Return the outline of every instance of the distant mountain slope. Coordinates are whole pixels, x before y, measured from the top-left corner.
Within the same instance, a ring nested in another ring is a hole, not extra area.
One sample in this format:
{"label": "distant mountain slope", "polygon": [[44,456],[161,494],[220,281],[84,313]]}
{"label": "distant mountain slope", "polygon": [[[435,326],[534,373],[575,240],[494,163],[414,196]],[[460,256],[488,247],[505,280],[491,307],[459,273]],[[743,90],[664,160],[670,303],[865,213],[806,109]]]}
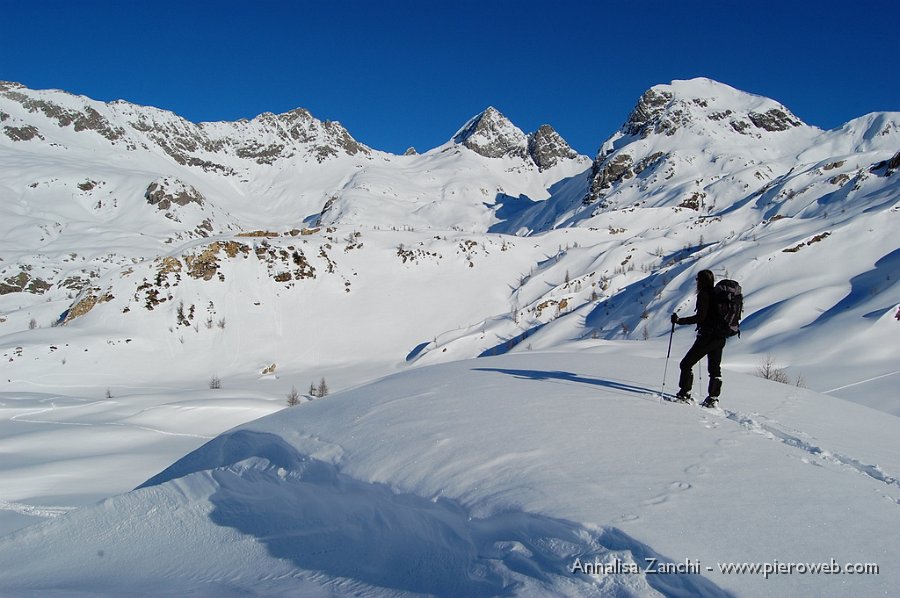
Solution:
{"label": "distant mountain slope", "polygon": [[[142,150],[163,153],[179,164],[196,167],[223,175],[236,175],[235,164],[248,160],[261,164],[269,164],[299,155],[302,159],[322,162],[340,155],[372,155],[372,150],[354,140],[338,122],[316,120],[307,110],[298,109],[279,115],[267,113],[248,121],[194,124],[170,112],[119,101],[107,104],[59,91],[34,91],[14,83],[0,82],[4,111],[2,132],[13,141],[39,140],[52,143],[90,146],[91,140],[75,137],[71,133],[89,132],[106,140],[105,144],[131,152]],[[220,156],[222,164],[210,159],[213,155]]]}
{"label": "distant mountain slope", "polygon": [[[395,156],[370,149],[354,140],[339,123],[319,121],[302,108],[281,115],[265,114],[248,121],[193,124],[169,112],[119,101],[106,104],[60,91],[36,91],[5,81],[0,84],[0,185],[3,191],[1,234],[6,241],[6,264],[0,264],[0,282],[5,290],[36,290],[63,283],[70,288],[111,268],[169,252],[171,246],[194,239],[242,231],[298,229],[319,224],[392,228],[463,229],[481,233],[502,218],[503,198],[524,195],[534,200],[547,199],[551,185],[588,167],[588,158],[578,155],[548,126],[529,138],[519,130],[518,151],[494,159],[470,150],[475,133],[466,141],[452,141],[423,155]],[[493,107],[475,119],[484,125],[490,118],[518,130]],[[102,259],[79,250],[89,235],[91,247],[103,247]],[[72,268],[71,253],[91,264]]]}

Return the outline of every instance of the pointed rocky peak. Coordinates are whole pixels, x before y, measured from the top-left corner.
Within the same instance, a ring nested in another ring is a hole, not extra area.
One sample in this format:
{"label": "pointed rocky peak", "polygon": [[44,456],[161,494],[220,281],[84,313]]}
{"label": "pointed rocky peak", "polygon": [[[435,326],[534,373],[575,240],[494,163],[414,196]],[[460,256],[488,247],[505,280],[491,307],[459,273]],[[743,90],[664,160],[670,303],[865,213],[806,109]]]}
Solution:
{"label": "pointed rocky peak", "polygon": [[578,159],[579,155],[550,125],[544,124],[536,131],[528,136],[528,153],[540,171],[545,171],[555,166],[564,160]]}
{"label": "pointed rocky peak", "polygon": [[621,130],[626,135],[647,138],[650,134],[672,136],[681,130],[690,129],[700,133],[725,130],[742,135],[758,137],[766,133],[781,132],[806,125],[781,104],[771,99],[741,91],[724,84],[705,78],[683,81],[674,81],[670,84],[654,86],[643,94]]}
{"label": "pointed rocky peak", "polygon": [[489,106],[485,111],[473,118],[455,134],[453,141],[464,146],[487,158],[516,157],[526,159],[528,155],[528,139],[524,133],[496,109]]}

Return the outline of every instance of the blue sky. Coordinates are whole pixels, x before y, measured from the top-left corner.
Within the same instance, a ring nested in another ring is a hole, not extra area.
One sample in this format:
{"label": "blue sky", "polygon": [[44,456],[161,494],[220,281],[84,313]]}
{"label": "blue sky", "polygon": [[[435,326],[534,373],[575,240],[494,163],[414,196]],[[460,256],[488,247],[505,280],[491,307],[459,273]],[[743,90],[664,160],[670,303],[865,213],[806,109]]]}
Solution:
{"label": "blue sky", "polygon": [[339,120],[355,138],[376,149],[398,153],[413,145],[421,152],[447,141],[466,120],[492,104],[527,133],[550,123],[580,152],[591,155],[624,121],[642,93],[655,84],[702,76],[780,101],[807,123],[828,129],[871,111],[900,111],[900,81],[895,64],[900,19],[896,0],[816,1],[789,0],[717,1],[456,0],[206,1],[0,0],[4,24],[0,44],[0,79],[16,81],[36,89],[56,88],[105,101],[120,99],[170,110],[192,121],[231,120],[304,107],[320,119]]}

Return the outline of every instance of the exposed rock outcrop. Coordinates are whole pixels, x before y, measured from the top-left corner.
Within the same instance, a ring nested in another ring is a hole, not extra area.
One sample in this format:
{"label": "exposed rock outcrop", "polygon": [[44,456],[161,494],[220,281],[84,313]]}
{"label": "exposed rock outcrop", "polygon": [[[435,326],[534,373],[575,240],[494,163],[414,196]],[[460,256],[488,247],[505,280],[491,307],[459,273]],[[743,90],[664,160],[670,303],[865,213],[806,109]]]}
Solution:
{"label": "exposed rock outcrop", "polygon": [[564,160],[573,160],[579,157],[578,153],[549,125],[544,124],[537,131],[528,136],[528,154],[540,171],[545,171],[555,166]]}

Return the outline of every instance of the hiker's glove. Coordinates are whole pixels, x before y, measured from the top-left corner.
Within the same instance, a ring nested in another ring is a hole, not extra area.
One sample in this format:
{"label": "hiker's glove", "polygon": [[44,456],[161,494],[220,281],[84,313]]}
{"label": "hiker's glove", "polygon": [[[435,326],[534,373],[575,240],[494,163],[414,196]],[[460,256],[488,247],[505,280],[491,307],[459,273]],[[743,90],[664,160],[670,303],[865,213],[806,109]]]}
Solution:
{"label": "hiker's glove", "polygon": [[671,320],[672,324],[679,324],[679,318],[676,313],[673,313],[671,316]]}

